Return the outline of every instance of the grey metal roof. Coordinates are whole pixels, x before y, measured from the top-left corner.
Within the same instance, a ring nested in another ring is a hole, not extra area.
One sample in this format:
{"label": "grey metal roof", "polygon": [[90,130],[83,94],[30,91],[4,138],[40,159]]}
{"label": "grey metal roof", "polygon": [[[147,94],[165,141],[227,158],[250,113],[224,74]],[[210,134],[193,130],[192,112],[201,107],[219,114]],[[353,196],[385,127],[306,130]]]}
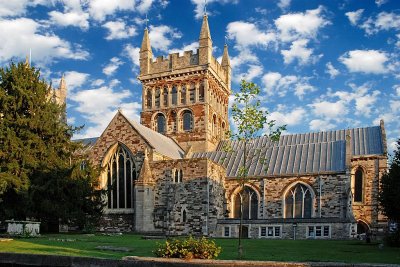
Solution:
{"label": "grey metal roof", "polygon": [[[249,151],[247,159],[248,165],[248,175],[252,177],[263,176],[271,177],[276,176],[294,176],[307,174],[328,173],[345,172],[346,143],[345,138],[346,134],[346,130],[300,134],[282,135],[279,141],[275,142],[271,141],[268,137],[262,137],[254,139],[248,142],[247,148]],[[208,158],[224,166],[227,170],[227,177],[237,177],[241,166],[243,165],[243,151],[244,143],[239,141],[221,141],[216,150],[212,152],[198,152],[193,154],[193,158]],[[352,155],[382,155],[384,150],[380,126],[372,127],[350,129]]]}

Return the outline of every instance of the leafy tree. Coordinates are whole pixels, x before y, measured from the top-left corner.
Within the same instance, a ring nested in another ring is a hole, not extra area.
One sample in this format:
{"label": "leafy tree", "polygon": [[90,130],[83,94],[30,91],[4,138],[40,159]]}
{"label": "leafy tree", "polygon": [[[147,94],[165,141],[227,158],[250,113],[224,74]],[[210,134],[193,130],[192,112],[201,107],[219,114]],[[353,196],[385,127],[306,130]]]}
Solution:
{"label": "leafy tree", "polygon": [[68,126],[63,118],[65,113],[65,106],[60,106],[52,100],[52,88],[41,78],[39,70],[24,63],[11,63],[8,67],[0,68],[0,218],[6,218],[25,219],[28,215],[44,221],[69,220],[73,217],[82,218],[81,212],[96,213],[88,208],[88,201],[96,208],[101,206],[97,194],[96,184],[93,182],[97,172],[88,163],[89,169],[84,172],[77,167],[78,161],[73,160],[76,151],[81,148],[81,144],[71,141],[72,134],[80,129]]}
{"label": "leafy tree", "polygon": [[390,164],[389,172],[383,175],[381,181],[381,189],[379,195],[379,201],[383,209],[384,215],[388,217],[393,222],[397,223],[397,232],[393,233],[388,237],[389,243],[395,245],[400,246],[400,192],[400,138],[397,141],[397,148]]}
{"label": "leafy tree", "polygon": [[255,83],[242,80],[240,86],[240,91],[235,94],[235,99],[232,108],[232,117],[237,127],[235,132],[230,133],[232,139],[243,142],[243,162],[238,171],[238,181],[241,188],[239,195],[240,199],[240,219],[238,245],[238,257],[242,259],[243,251],[241,239],[242,239],[243,201],[242,193],[244,189],[245,184],[248,180],[248,172],[253,158],[255,154],[250,154],[248,147],[250,141],[255,138],[263,135],[267,135],[274,141],[278,141],[282,131],[286,130],[286,126],[276,126],[275,120],[268,120],[268,116],[269,112],[265,109],[261,107],[261,103],[259,99],[260,89]]}

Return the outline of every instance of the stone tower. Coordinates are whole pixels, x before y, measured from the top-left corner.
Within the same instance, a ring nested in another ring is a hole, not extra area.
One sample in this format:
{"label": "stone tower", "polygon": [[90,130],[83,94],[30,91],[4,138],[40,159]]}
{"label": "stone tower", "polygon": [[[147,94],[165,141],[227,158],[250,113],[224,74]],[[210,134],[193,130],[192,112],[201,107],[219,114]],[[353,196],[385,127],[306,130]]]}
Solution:
{"label": "stone tower", "polygon": [[212,44],[207,15],[204,15],[199,38],[199,48],[195,54],[191,51],[185,51],[182,56],[177,53],[171,54],[166,58],[159,56],[154,62],[150,42],[148,28],[145,29],[140,53],[140,74],[138,78],[142,84],[142,102],[141,123],[150,128],[176,140],[183,149],[191,148],[193,152],[214,150],[220,140],[225,138],[225,132],[229,130],[228,109],[229,96],[231,92],[231,69],[227,46],[225,45],[221,65],[212,54]]}

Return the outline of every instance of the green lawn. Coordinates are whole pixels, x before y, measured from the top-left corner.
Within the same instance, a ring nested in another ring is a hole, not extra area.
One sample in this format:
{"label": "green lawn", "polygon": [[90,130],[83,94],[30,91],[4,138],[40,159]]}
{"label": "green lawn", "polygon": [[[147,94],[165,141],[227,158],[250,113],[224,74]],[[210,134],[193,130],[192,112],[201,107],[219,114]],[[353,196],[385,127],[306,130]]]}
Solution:
{"label": "green lawn", "polygon": [[[251,260],[296,261],[328,261],[362,263],[400,263],[400,248],[394,248],[384,247],[380,249],[377,243],[367,244],[365,242],[357,241],[315,240],[282,240],[248,239],[243,241],[244,253],[244,259]],[[138,235],[129,234],[121,236],[88,235],[80,234],[78,235],[72,234],[66,235],[46,235],[39,238],[19,239],[15,239],[12,241],[0,242],[0,252],[10,252],[40,254],[49,254],[83,256],[105,258],[119,259],[124,256],[132,255],[139,256],[153,256],[152,251],[156,246],[156,242],[162,242],[162,240],[144,240]],[[221,246],[223,250],[218,259],[236,259],[237,255],[237,239],[216,239],[217,244]],[[102,246],[125,247],[130,248],[132,252],[117,252],[96,250],[96,246]]]}

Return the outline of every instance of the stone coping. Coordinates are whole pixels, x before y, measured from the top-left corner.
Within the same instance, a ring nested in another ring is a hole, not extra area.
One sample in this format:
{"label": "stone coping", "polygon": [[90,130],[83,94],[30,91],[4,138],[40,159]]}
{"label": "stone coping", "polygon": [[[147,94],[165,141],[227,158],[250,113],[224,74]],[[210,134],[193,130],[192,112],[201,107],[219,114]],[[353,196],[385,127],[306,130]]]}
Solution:
{"label": "stone coping", "polygon": [[19,266],[53,266],[66,267],[72,266],[76,267],[91,266],[97,266],[98,267],[105,266],[126,267],[124,266],[141,267],[176,267],[180,266],[191,267],[207,266],[236,267],[242,266],[259,267],[263,266],[278,267],[320,267],[324,266],[331,267],[400,267],[398,264],[370,264],[364,263],[360,264],[352,263],[320,262],[284,262],[262,261],[247,261],[225,260],[194,260],[171,259],[148,257],[141,257],[131,256],[125,257],[121,260],[103,259],[97,258],[68,256],[50,255],[26,254],[14,253],[6,253],[0,252],[0,266],[8,266],[12,267]]}
{"label": "stone coping", "polygon": [[22,224],[20,223],[25,224],[41,224],[41,222],[33,221],[26,221],[18,220],[20,221],[14,220],[5,220],[6,223],[18,223]]}

